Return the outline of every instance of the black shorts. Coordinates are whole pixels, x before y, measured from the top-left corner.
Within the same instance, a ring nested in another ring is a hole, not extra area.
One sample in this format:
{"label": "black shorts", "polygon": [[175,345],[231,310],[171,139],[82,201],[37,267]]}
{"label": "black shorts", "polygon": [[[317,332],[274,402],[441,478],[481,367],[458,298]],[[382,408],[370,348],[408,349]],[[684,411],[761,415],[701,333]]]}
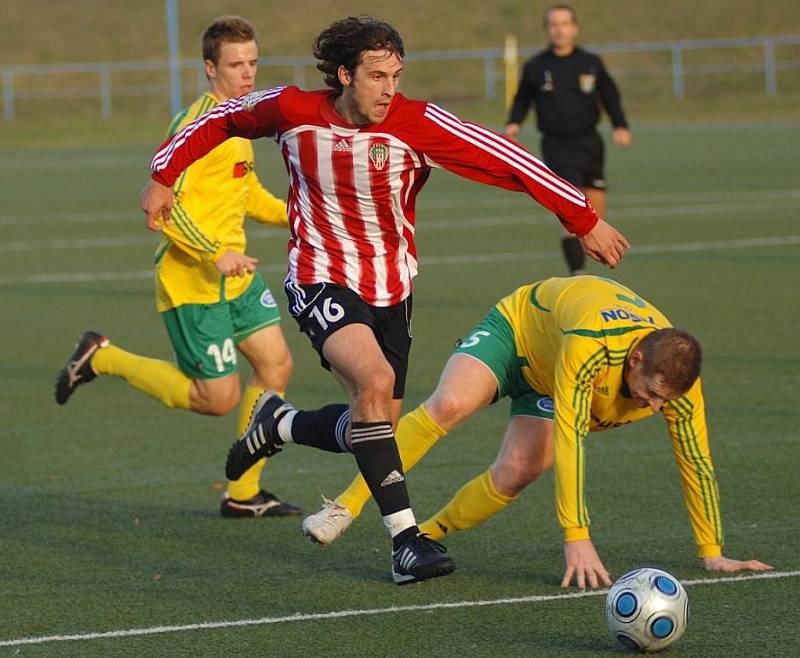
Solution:
{"label": "black shorts", "polygon": [[286,282],[285,290],[289,303],[288,313],[297,321],[300,331],[306,334],[320,357],[321,366],[330,371],[331,367],[322,354],[322,348],[328,337],[338,330],[350,324],[365,324],[371,327],[385,357],[393,369],[395,377],[393,399],[402,399],[404,395],[410,348],[412,339],[410,327],[412,311],[412,296],[407,297],[404,301],[390,307],[380,307],[369,305],[354,290],[330,283],[304,285]]}
{"label": "black shorts", "polygon": [[546,165],[561,177],[579,188],[590,188],[606,190],[606,183],[604,172],[604,143],[597,131],[574,136],[556,135],[546,135],[541,138],[541,151]]}

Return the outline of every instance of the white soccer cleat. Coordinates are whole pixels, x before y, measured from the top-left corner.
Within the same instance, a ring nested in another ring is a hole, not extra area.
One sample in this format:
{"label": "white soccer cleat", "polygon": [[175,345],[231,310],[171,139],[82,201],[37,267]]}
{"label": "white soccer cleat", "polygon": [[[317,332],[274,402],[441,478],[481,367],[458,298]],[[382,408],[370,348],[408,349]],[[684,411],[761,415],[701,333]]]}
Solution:
{"label": "white soccer cleat", "polygon": [[349,528],[354,519],[352,513],[345,507],[332,500],[323,497],[323,507],[317,512],[305,518],[302,524],[302,532],[314,542],[324,545],[331,544]]}

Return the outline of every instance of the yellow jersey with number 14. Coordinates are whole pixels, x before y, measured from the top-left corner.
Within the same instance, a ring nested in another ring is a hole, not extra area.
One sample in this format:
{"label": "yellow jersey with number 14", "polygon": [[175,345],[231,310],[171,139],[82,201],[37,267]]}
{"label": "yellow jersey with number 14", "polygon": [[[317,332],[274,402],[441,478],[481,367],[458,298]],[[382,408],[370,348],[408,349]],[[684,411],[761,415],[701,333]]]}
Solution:
{"label": "yellow jersey with number 14", "polygon": [[[585,500],[584,483],[585,462],[584,441],[590,431],[601,431],[646,418],[654,414],[651,408],[639,408],[631,398],[623,378],[623,369],[629,352],[640,339],[654,330],[672,326],[667,318],[656,308],[626,287],[609,279],[591,276],[553,278],[522,287],[498,303],[497,308],[512,327],[524,377],[533,388],[552,397],[555,405],[554,460],[557,515],[567,541],[589,538],[590,519]],[[699,380],[684,396],[663,406],[662,411],[670,434],[698,552],[702,558],[721,554],[722,535],[717,484],[709,450],[701,384]]]}
{"label": "yellow jersey with number 14", "polygon": [[[285,202],[276,198],[261,185],[254,170],[254,154],[251,140],[231,137],[185,170],[174,185],[175,202],[169,225],[163,228],[163,239],[156,253],[156,282],[158,310],[163,312],[184,304],[210,304],[238,298],[251,283],[252,275],[241,277],[225,277],[215,268],[215,261],[229,250],[245,254],[246,242],[244,222],[246,216],[267,224],[288,226]],[[213,109],[219,103],[211,93],[207,92],[174,118],[169,130],[170,135]]]}

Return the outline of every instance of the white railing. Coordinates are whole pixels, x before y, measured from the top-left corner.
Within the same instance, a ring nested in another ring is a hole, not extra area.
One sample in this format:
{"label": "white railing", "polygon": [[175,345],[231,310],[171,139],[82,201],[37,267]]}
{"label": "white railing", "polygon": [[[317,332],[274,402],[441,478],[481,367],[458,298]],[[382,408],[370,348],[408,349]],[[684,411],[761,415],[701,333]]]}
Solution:
{"label": "white railing", "polygon": [[[644,73],[651,76],[671,77],[671,94],[677,101],[686,98],[686,76],[711,75],[721,73],[763,73],[763,90],[766,95],[773,96],[779,92],[778,72],[800,70],[800,47],[783,59],[776,57],[776,47],[800,45],[800,35],[750,38],[595,44],[585,46],[589,50],[606,55],[646,53],[660,53],[669,56],[670,65],[609,67],[613,73]],[[114,97],[141,96],[164,97],[170,93],[169,84],[154,82],[132,85],[112,84],[112,76],[127,73],[168,73],[170,64],[169,60],[8,66],[0,67],[3,90],[3,118],[7,123],[15,120],[19,101],[42,99],[94,99],[98,101],[100,114],[103,118],[112,118]],[[496,100],[498,81],[504,78],[498,71],[498,62],[503,60],[503,52],[500,48],[426,51],[409,53],[406,60],[423,62],[474,61],[482,64],[483,96],[488,100]],[[760,50],[763,54],[756,62],[726,61],[709,64],[686,64],[685,52],[753,48]],[[314,58],[309,56],[262,57],[259,62],[262,71],[272,69],[290,70],[291,83],[306,86],[306,74],[315,64]],[[185,59],[180,62],[182,71],[190,71],[195,75],[197,92],[205,90],[206,82],[198,60]],[[64,76],[64,84],[30,84],[38,76]],[[94,80],[81,86],[74,82],[75,75],[87,75]],[[527,57],[537,52],[539,48],[520,48],[520,57]],[[23,79],[27,84],[17,84]]]}

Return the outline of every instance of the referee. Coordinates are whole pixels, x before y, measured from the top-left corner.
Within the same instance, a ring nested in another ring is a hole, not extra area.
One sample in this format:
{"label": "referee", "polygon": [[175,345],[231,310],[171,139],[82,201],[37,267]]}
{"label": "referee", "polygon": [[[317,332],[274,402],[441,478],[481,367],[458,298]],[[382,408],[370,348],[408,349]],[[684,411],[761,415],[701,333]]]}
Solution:
{"label": "referee", "polygon": [[[544,13],[543,22],[548,38],[549,47],[526,62],[505,130],[507,137],[515,138],[520,134],[522,123],[531,105],[535,105],[538,128],[542,135],[541,152],[545,162],[553,171],[583,191],[601,218],[605,216],[605,207],[604,144],[596,128],[600,118],[600,104],[607,111],[613,126],[612,140],[616,145],[626,147],[633,141],[622,107],[619,90],[599,57],[575,45],[579,29],[574,8],[564,4],[551,7]],[[578,238],[565,233],[562,238],[563,253],[572,274],[581,274],[586,260]]]}

